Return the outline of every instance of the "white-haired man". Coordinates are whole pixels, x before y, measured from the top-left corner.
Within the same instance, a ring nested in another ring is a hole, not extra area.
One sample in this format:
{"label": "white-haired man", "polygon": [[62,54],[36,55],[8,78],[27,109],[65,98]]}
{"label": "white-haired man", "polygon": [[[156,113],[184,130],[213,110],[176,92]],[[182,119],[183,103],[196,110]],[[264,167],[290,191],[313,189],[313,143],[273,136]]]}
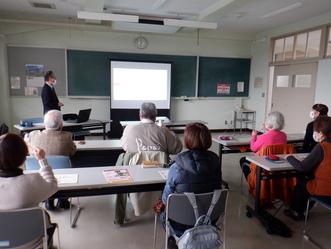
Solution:
{"label": "white-haired man", "polygon": [[[46,156],[57,155],[66,156],[70,157],[75,154],[76,150],[76,146],[72,139],[72,133],[64,131],[61,131],[63,124],[62,113],[57,110],[50,110],[45,114],[44,119],[45,130],[41,131],[31,131],[25,139],[28,145],[30,155],[32,155],[32,148],[37,147],[41,148],[46,152]],[[61,209],[65,209],[70,207],[69,199],[59,199],[57,203],[57,207]],[[55,209],[54,200],[46,200],[46,209],[50,210]]]}

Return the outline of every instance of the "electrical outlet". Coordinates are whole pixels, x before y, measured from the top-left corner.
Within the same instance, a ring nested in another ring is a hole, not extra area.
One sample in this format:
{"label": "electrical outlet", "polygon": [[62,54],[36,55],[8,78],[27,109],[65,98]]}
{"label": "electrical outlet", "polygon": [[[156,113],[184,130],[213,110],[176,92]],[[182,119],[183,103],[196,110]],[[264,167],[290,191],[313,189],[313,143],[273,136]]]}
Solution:
{"label": "electrical outlet", "polygon": [[230,125],[233,125],[233,120],[231,120],[230,123]]}
{"label": "electrical outlet", "polygon": [[225,125],[227,125],[227,120],[225,120]]}

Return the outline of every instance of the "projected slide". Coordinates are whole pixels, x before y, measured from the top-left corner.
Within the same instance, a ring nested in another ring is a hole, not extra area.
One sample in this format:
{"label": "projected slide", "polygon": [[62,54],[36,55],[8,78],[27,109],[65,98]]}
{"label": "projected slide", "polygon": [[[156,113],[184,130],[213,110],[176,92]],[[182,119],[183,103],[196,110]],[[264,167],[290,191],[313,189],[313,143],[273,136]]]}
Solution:
{"label": "projected slide", "polygon": [[111,61],[111,108],[116,109],[128,109],[132,108],[135,109],[139,108],[142,103],[146,101],[155,103],[158,109],[170,109],[170,91],[171,65],[167,63],[153,63],[137,62]]}

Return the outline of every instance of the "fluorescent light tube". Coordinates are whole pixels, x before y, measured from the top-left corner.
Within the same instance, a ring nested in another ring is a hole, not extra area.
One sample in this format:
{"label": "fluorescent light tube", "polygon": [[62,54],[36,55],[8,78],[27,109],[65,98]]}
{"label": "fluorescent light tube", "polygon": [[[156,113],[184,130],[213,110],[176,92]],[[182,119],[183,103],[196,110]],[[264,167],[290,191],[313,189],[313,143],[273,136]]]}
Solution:
{"label": "fluorescent light tube", "polygon": [[193,21],[188,20],[170,19],[163,19],[164,25],[168,26],[187,27],[193,28],[212,29],[216,29],[217,27],[217,23],[215,22],[211,22]]}
{"label": "fluorescent light tube", "polygon": [[140,23],[117,22],[116,23],[115,21],[113,28],[115,30],[131,31],[138,32],[160,33],[175,33],[181,28],[179,27],[168,26],[162,25],[156,25]]}
{"label": "fluorescent light tube", "polygon": [[138,23],[139,19],[139,16],[131,15],[115,14],[105,13],[95,12],[77,11],[77,17],[81,19],[100,20],[110,21],[129,22]]}
{"label": "fluorescent light tube", "polygon": [[301,4],[303,3],[299,2],[297,3],[296,3],[281,9],[275,11],[267,14],[260,17],[262,19],[267,18],[281,14],[300,7],[303,5]]}

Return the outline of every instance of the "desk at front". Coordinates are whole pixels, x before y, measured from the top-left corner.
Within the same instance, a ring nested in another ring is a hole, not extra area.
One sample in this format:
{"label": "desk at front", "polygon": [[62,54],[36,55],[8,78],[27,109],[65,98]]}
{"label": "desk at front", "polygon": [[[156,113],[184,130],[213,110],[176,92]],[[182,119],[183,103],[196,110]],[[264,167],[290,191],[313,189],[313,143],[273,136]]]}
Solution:
{"label": "desk at front", "polygon": [[[170,120],[169,123],[164,123],[164,125],[170,128],[173,127],[184,127],[188,124],[191,123],[200,122],[198,123],[208,124],[208,122],[200,120]],[[140,122],[141,121],[120,121],[120,123],[124,129],[127,125],[133,124],[136,124]]]}
{"label": "desk at front", "polygon": [[[63,130],[66,131],[72,131],[91,130],[95,130],[102,129],[103,131],[103,139],[106,139],[106,126],[107,124],[112,122],[112,120],[94,120],[90,119],[89,121],[78,123],[72,123],[64,122],[63,125]],[[20,133],[21,137],[22,135],[23,137],[24,133],[28,133],[35,130],[41,130],[45,129],[45,127],[43,123],[39,123],[37,124],[33,124],[33,126],[32,127],[28,127],[22,126],[18,124],[14,125],[14,128],[18,129]]]}
{"label": "desk at front", "polygon": [[[247,160],[257,165],[256,182],[256,192],[255,203],[254,208],[247,206],[246,208],[248,217],[254,216],[266,227],[269,234],[275,233],[279,233],[275,227],[276,226],[284,229],[284,234],[279,234],[285,237],[291,237],[291,231],[286,225],[266,211],[263,210],[260,206],[261,181],[264,180],[285,178],[296,177],[301,174],[298,172],[292,172],[295,170],[292,165],[287,162],[285,158],[286,155],[277,155],[284,159],[284,162],[280,163],[276,163],[266,160],[266,156],[250,156],[246,157]],[[275,173],[273,174],[262,175],[263,169]],[[302,154],[297,154],[299,157],[307,155],[306,152]],[[273,227],[272,223],[273,221],[275,225]]]}

